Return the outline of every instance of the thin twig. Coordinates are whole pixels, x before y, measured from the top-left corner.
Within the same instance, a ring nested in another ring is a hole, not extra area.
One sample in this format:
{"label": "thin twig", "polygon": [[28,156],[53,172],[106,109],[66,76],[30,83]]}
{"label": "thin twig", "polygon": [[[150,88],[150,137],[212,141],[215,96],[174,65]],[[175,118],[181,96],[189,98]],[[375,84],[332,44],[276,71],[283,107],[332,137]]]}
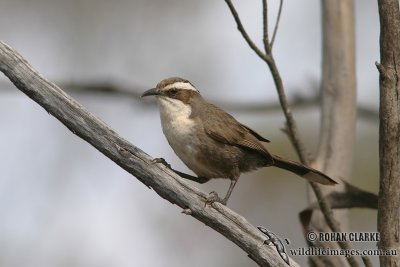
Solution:
{"label": "thin twig", "polygon": [[272,53],[269,58],[272,60],[267,61],[268,66],[273,77],[277,92],[279,101],[285,117],[288,131],[288,135],[302,163],[309,165],[308,153],[305,145],[300,136],[297,125],[295,121],[288,103],[287,96],[286,96],[282,80],[278,69],[276,65]]}
{"label": "thin twig", "polygon": [[274,59],[271,54],[266,55],[260,51],[254,43],[249,37],[246,31],[243,26],[238,14],[234,6],[230,0],[225,0],[236,22],[238,30],[242,35],[252,50],[262,59],[266,62],[271,72],[278,93],[278,97],[287,122],[288,128],[288,133],[291,140],[300,159],[303,163],[308,164],[309,162],[306,157],[307,153],[304,145],[302,141],[299,137],[299,135],[296,124],[290,109],[289,108],[283,85],[283,83],[276,65]]}
{"label": "thin twig", "polygon": [[270,44],[270,48],[272,52],[272,49],[275,39],[277,32],[277,31],[279,24],[282,11],[283,1],[284,0],[280,0],[279,8],[276,21],[272,37]]}
{"label": "thin twig", "polygon": [[251,39],[244,28],[242,24],[238,14],[234,6],[231,1],[232,0],[225,0],[235,20],[239,31],[242,35],[245,40],[253,51],[261,58],[265,61],[267,61],[269,60],[268,56],[263,53]]}
{"label": "thin twig", "polygon": [[263,10],[263,40],[265,52],[267,55],[270,54],[271,51],[269,42],[268,29],[268,5],[267,0],[262,0]]}

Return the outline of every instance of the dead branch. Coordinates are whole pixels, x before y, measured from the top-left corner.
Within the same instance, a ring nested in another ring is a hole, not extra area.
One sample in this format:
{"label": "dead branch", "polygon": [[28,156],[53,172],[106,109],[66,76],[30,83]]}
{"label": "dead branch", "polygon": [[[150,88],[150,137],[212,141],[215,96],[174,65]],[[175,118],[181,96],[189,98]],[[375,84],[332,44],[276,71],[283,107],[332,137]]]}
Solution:
{"label": "dead branch", "polygon": [[[279,8],[276,21],[273,33],[270,44],[271,49],[271,51],[276,37],[276,36],[279,25],[280,20],[282,11],[283,4],[283,0],[280,0]],[[267,22],[268,24],[268,21]]]}
{"label": "dead branch", "polygon": [[[344,191],[333,191],[326,196],[326,200],[329,204],[332,209],[342,209],[361,208],[365,208],[377,210],[378,206],[378,197],[377,195],[358,188],[354,186],[343,180],[344,186]],[[307,208],[303,210],[299,213],[299,217],[303,228],[304,234],[311,230],[310,229],[311,216],[312,216],[314,210],[318,210],[319,206],[317,202],[312,202]]]}
{"label": "dead branch", "polygon": [[[40,105],[75,134],[89,143],[102,153],[154,191],[163,198],[180,207],[188,214],[220,233],[240,247],[252,259],[260,266],[277,266],[286,267],[287,265],[281,258],[275,248],[264,245],[265,238],[257,228],[252,225],[244,218],[223,205],[216,203],[205,206],[207,196],[196,188],[186,182],[163,164],[155,163],[149,155],[122,138],[102,121],[97,118],[53,83],[47,80],[41,75],[20,55],[5,43],[0,41],[0,69],[14,84],[20,90]],[[291,259],[291,266],[300,266]]]}

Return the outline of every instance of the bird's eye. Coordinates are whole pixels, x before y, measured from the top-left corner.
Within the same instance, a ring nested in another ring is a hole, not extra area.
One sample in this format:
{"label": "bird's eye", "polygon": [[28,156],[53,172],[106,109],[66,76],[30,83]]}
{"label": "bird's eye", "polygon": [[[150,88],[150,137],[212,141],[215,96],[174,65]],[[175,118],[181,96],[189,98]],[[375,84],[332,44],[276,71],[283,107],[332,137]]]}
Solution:
{"label": "bird's eye", "polygon": [[177,91],[178,93],[177,89],[172,89],[170,90],[169,91],[169,95],[172,97],[176,97],[177,95]]}

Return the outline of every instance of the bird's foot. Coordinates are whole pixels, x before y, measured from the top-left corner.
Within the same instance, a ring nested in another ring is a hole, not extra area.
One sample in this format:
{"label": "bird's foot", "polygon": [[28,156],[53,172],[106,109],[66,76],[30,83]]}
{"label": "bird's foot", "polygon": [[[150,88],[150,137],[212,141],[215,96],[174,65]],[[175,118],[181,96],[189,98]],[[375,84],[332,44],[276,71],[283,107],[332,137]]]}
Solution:
{"label": "bird's foot", "polygon": [[225,198],[223,199],[218,196],[217,192],[213,191],[211,192],[210,192],[207,198],[205,203],[206,205],[210,205],[215,202],[221,203],[221,204],[225,205],[227,204],[227,200]]}
{"label": "bird's foot", "polygon": [[160,163],[162,164],[174,172],[181,177],[185,179],[189,180],[202,184],[209,181],[210,179],[211,178],[193,176],[176,170],[172,168],[170,164],[166,162],[167,161],[163,158],[154,158],[151,162],[154,164]]}
{"label": "bird's foot", "polygon": [[168,164],[164,158],[154,158],[152,161],[152,163],[160,163],[167,167],[167,168],[171,169],[171,165],[169,163]]}

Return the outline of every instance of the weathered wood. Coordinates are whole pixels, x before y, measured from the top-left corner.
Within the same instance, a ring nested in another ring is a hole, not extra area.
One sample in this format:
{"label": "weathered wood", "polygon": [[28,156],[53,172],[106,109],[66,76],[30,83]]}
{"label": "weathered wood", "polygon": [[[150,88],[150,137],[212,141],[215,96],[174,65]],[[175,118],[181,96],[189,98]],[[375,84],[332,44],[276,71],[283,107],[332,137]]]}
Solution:
{"label": "weathered wood", "polygon": [[[258,229],[249,223],[246,219],[219,203],[205,206],[207,196],[196,188],[188,183],[167,167],[160,163],[154,163],[149,155],[122,138],[102,121],[92,114],[53,83],[47,80],[41,75],[20,55],[5,43],[0,41],[0,70],[13,82],[15,86],[44,108],[50,114],[56,118],[75,134],[89,143],[117,164],[153,190],[163,198],[177,205],[185,210],[185,214],[189,214],[226,237],[237,245],[249,255],[259,266],[287,266],[274,248],[263,244],[265,238]],[[291,266],[300,266],[291,259]]]}
{"label": "weathered wood", "polygon": [[380,256],[380,265],[386,267],[400,266],[400,160],[400,85],[399,81],[400,73],[400,19],[399,4],[398,0],[378,0],[380,20],[380,57],[381,63],[377,65],[380,75],[380,110],[379,147],[380,169],[380,183],[378,205],[378,229],[381,239],[377,247],[385,251],[389,249],[397,250],[397,256]]}

